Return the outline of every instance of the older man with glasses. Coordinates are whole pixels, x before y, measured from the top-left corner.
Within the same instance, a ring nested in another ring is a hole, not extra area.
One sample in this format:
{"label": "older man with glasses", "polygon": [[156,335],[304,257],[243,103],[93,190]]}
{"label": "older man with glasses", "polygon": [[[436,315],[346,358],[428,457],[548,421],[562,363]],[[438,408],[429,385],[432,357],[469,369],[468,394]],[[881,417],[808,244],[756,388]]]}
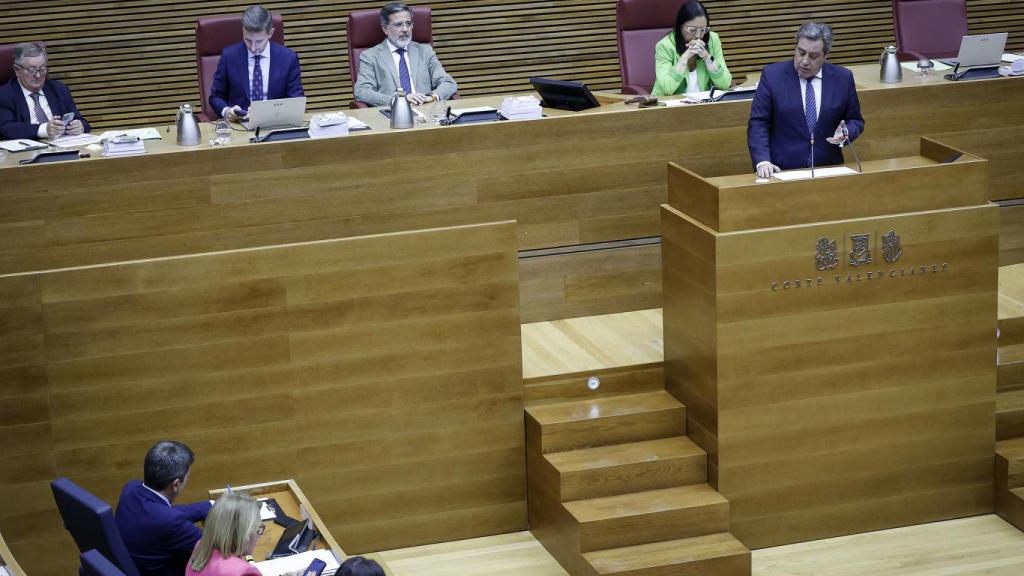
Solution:
{"label": "older man with glasses", "polygon": [[[15,78],[0,87],[0,139],[52,139],[65,135],[79,135],[90,130],[89,125],[79,112],[68,88],[59,81],[48,79],[47,52],[42,45],[34,43],[19,43],[14,48],[14,66]],[[66,125],[62,118],[69,114],[71,119]]]}

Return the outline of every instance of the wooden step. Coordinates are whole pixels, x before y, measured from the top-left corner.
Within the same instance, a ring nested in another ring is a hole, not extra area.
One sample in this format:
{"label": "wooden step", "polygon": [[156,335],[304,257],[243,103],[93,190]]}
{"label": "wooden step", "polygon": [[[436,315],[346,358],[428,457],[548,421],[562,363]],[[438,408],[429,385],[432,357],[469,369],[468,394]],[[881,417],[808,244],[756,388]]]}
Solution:
{"label": "wooden step", "polygon": [[997,362],[997,390],[1001,392],[1024,389],[1024,345],[1002,346],[998,347]]}
{"label": "wooden step", "polygon": [[751,572],[751,552],[729,533],[717,533],[708,535],[584,553],[584,557],[600,576],[677,576],[681,575],[706,576],[749,576]]}
{"label": "wooden step", "polygon": [[583,448],[685,435],[685,407],[667,392],[659,391],[527,407],[527,414],[540,428],[540,443],[543,454]]}
{"label": "wooden step", "polygon": [[996,440],[1003,440],[1024,437],[1024,389],[1018,390],[1000,391],[996,396]]}
{"label": "wooden step", "polygon": [[694,485],[568,502],[562,504],[578,525],[579,551],[586,552],[726,532],[729,528],[729,502],[708,484]]}
{"label": "wooden step", "polygon": [[1012,489],[1017,488],[1024,487],[1024,438],[1014,438],[1014,439],[998,441],[996,445],[996,455],[997,463],[1001,463],[1006,472],[1006,479],[995,478],[997,482],[1004,480],[1008,488]]}
{"label": "wooden step", "polygon": [[706,483],[707,460],[705,452],[687,437],[676,436],[667,438],[554,453],[544,456],[560,475],[560,495],[562,501],[567,501],[615,495],[695,484]]}

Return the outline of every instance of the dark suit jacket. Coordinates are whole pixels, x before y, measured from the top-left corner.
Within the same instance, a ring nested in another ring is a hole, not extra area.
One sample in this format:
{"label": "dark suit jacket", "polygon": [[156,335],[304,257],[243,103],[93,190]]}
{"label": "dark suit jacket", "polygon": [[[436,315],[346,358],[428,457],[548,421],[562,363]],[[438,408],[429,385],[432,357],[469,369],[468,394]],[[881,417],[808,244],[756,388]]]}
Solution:
{"label": "dark suit jacket", "polygon": [[124,485],[115,514],[115,519],[125,545],[142,576],[183,576],[187,562],[202,533],[194,524],[206,517],[212,506],[208,501],[185,505],[170,506],[136,479]]}
{"label": "dark suit jacket", "polygon": [[[248,52],[243,41],[224,48],[214,76],[210,94],[208,100],[218,118],[225,107],[237,105],[247,110],[250,104],[250,94],[251,86],[248,74]],[[282,45],[270,42],[270,64],[268,88],[266,96],[268,100],[303,96],[299,59],[296,53]],[[269,74],[264,67],[263,74]]]}
{"label": "dark suit jacket", "polygon": [[[747,132],[748,146],[753,165],[767,160],[784,170],[808,167],[808,157],[810,153],[810,138],[804,112],[804,99],[798,75],[791,60],[768,65],[764,68],[752,103]],[[841,120],[845,120],[852,141],[862,133],[864,126],[852,73],[848,69],[825,62],[822,71],[821,105],[815,130],[814,157],[816,166],[843,164],[843,150],[825,140],[833,135]]]}
{"label": "dark suit jacket", "polygon": [[[0,87],[0,140],[17,139],[37,139],[39,124],[33,124],[31,114],[24,96],[18,79],[16,77]],[[42,91],[46,98],[51,111],[56,117],[68,113],[74,113],[76,119],[81,120],[85,132],[90,131],[90,126],[77,109],[69,90],[64,84],[58,81],[47,79],[44,84]]]}

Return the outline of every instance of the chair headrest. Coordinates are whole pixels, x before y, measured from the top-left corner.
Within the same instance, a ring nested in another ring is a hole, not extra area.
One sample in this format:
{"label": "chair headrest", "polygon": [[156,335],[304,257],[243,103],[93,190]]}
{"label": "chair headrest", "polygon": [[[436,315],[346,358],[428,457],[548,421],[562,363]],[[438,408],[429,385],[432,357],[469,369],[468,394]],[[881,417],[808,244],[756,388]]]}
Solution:
{"label": "chair headrest", "polygon": [[[196,48],[199,56],[220,55],[224,47],[242,41],[241,15],[225,15],[201,18],[197,20],[196,37]],[[283,19],[280,13],[275,12],[271,14],[274,31],[272,40],[280,44],[284,44],[284,28]]]}
{"label": "chair headrest", "polygon": [[[350,12],[347,25],[349,45],[354,48],[369,48],[383,41],[386,37],[380,25],[380,10],[371,9],[369,10],[359,10]],[[415,42],[426,44],[432,44],[432,12],[429,7],[421,6],[411,7],[414,24],[412,38]]]}
{"label": "chair headrest", "polygon": [[681,6],[690,0],[618,0],[617,9],[617,22],[620,30],[632,30],[656,28],[673,28],[675,24],[675,19]]}

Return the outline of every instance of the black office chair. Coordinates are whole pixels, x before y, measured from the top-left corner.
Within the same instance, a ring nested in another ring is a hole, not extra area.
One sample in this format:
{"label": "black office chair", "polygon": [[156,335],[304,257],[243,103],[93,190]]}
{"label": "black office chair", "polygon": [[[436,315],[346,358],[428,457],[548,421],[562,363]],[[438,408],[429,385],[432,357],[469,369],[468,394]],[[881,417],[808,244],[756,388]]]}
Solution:
{"label": "black office chair", "polygon": [[76,484],[67,478],[59,478],[51,483],[55,501],[66,528],[71,534],[81,553],[95,550],[114,564],[124,576],[139,576],[138,571],[125,546],[115,523],[112,509],[109,505]]}
{"label": "black office chair", "polygon": [[98,551],[94,549],[81,554],[81,565],[80,576],[127,576]]}

